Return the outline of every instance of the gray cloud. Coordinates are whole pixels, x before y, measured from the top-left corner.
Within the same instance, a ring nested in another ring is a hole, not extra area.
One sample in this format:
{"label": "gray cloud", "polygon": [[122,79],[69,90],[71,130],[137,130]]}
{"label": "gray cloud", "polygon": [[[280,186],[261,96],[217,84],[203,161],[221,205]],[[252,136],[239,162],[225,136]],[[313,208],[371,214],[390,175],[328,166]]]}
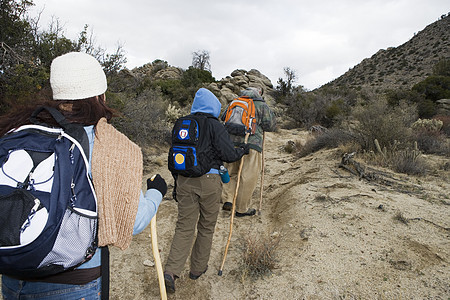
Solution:
{"label": "gray cloud", "polygon": [[123,43],[127,54],[129,69],[162,58],[175,66],[186,68],[191,64],[192,52],[198,50],[206,50],[210,52],[213,76],[220,79],[228,75],[235,69],[257,69],[270,78],[275,86],[278,78],[283,76],[283,67],[288,66],[297,72],[298,83],[311,90],[336,78],[365,58],[371,56],[381,48],[396,47],[407,41],[416,33],[450,11],[448,0],[369,0],[365,1],[351,0],[332,1],[328,0],[314,2],[289,0],[213,1],[200,0],[188,1],[175,0],[161,1],[136,0],[132,1],[100,0],[96,1],[34,0],[36,5],[31,14],[36,13],[44,8],[40,23],[45,27],[52,15],[57,16],[65,25],[67,37],[75,39],[86,23],[93,29],[98,44],[112,51],[119,42]]}

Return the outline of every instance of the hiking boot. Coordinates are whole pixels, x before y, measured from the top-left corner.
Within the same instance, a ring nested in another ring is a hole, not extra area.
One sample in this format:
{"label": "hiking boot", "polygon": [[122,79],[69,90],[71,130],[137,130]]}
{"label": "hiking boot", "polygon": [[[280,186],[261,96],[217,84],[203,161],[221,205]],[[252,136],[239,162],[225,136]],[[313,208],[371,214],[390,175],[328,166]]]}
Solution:
{"label": "hiking boot", "polygon": [[252,216],[256,214],[256,209],[252,208],[250,208],[244,213],[240,213],[236,211],[235,216],[238,217]]}
{"label": "hiking boot", "polygon": [[189,273],[189,278],[193,280],[197,280],[200,276],[206,272],[208,268],[206,268],[203,272],[199,272],[191,271]]}
{"label": "hiking boot", "polygon": [[172,274],[168,272],[164,272],[164,280],[166,289],[168,293],[174,293],[175,291],[175,280],[177,277]]}
{"label": "hiking boot", "polygon": [[223,205],[222,209],[227,211],[231,211],[232,209],[232,203],[230,202],[225,202]]}

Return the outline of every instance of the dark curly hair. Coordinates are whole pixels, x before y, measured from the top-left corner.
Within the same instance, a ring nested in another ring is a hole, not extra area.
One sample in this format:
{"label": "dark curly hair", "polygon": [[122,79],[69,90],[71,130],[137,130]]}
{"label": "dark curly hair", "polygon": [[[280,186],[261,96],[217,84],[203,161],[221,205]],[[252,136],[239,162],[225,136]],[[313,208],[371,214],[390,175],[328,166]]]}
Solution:
{"label": "dark curly hair", "polygon": [[[108,107],[105,103],[105,94],[99,96],[78,100],[55,100],[43,99],[27,105],[18,105],[12,108],[11,111],[1,117],[0,122],[0,137],[12,129],[16,128],[23,125],[30,124],[30,117],[37,108],[43,106],[48,106],[58,109],[66,118],[70,122],[85,125],[96,125],[99,120],[104,117],[109,121],[116,113],[113,109]],[[51,126],[59,126],[47,111],[43,110],[38,117],[38,121],[45,123]]]}

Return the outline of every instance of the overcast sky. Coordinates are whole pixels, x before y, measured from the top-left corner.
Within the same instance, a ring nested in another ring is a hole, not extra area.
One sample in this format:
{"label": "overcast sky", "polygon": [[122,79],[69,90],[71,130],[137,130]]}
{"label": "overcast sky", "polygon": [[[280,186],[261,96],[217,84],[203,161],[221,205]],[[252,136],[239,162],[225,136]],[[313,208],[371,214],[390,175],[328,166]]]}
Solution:
{"label": "overcast sky", "polygon": [[450,12],[450,0],[296,0],[162,0],[158,1],[148,0],[34,0],[35,6],[30,11],[31,17],[42,11],[40,22],[42,28],[46,29],[53,15],[64,25],[66,38],[76,39],[86,23],[92,29],[98,45],[113,53],[119,43],[123,44],[128,62],[126,66],[130,69],[158,59],[166,60],[170,65],[186,69],[191,65],[193,51],[206,50],[210,53],[210,60],[213,76],[218,80],[228,76],[235,69],[256,69],[270,78],[275,87],[278,78],[284,77],[283,68],[288,66],[296,72],[298,79],[296,84],[311,90],[329,82],[381,49],[400,46],[428,25],[438,20],[440,16]]}

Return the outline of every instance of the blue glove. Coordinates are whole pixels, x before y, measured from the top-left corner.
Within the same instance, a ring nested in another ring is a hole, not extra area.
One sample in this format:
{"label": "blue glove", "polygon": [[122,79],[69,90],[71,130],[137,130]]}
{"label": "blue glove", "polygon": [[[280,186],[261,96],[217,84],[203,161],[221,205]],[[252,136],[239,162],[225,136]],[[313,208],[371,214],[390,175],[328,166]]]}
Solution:
{"label": "blue glove", "polygon": [[151,178],[147,179],[147,189],[155,189],[159,191],[162,194],[163,198],[167,191],[167,185],[164,179],[158,174],[157,174],[153,180]]}

